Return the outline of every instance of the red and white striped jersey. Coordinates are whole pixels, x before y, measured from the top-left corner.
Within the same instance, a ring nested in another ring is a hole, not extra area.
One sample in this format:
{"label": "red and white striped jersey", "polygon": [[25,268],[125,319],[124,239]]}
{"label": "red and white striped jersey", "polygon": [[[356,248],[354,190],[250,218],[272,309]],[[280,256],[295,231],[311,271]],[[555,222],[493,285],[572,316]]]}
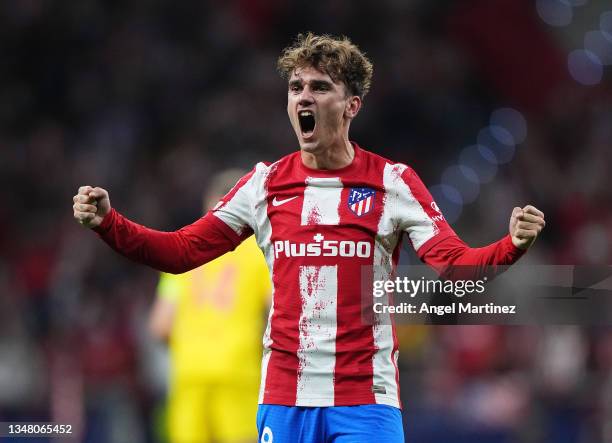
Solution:
{"label": "red and white striped jersey", "polygon": [[517,248],[509,235],[484,247],[470,248],[454,234],[416,174],[407,166],[390,162],[355,145],[355,158],[347,168],[331,171],[312,170],[303,165],[298,151],[271,165],[259,164],[230,191],[213,210],[191,224],[173,232],[156,231],[129,220],[113,208],[93,230],[114,250],[131,259],[164,272],[181,273],[195,268],[231,250],[254,232],[267,260],[274,286],[273,302],[265,335],[260,402],[269,404],[322,406],[378,403],[399,406],[397,341],[389,318],[379,314],[371,326],[361,319],[361,271],[363,266],[376,266],[368,278],[383,280],[390,276],[397,262],[402,237],[405,232],[420,258],[442,274],[451,276],[456,266],[470,266],[470,278],[496,274],[519,259],[525,251]]}
{"label": "red and white striped jersey", "polygon": [[361,319],[361,267],[376,265],[374,279],[381,280],[389,277],[397,263],[402,237],[405,232],[419,255],[443,239],[455,235],[417,175],[406,165],[393,162],[355,146],[355,158],[349,166],[336,170],[314,170],[303,165],[299,151],[269,165],[260,163],[233,188],[213,210],[214,215],[224,222],[239,236],[243,237],[253,231],[267,261],[273,284],[273,300],[263,342],[262,376],[259,401],[265,404],[316,406],[383,404],[400,407],[398,376],[398,342],[389,320],[367,326]]}

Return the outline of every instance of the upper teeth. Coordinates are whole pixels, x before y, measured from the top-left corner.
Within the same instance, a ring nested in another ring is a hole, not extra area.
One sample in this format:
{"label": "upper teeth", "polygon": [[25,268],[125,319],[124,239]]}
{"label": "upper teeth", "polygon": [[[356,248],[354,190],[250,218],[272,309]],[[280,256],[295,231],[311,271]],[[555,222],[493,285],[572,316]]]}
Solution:
{"label": "upper teeth", "polygon": [[300,110],[299,115],[304,116],[311,116],[314,114],[310,111],[306,110],[305,111],[301,111]]}

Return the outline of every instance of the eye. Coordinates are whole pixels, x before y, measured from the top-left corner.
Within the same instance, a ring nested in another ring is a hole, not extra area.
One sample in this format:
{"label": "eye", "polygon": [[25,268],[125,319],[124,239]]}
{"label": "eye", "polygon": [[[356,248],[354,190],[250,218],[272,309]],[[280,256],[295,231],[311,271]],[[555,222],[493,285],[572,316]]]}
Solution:
{"label": "eye", "polygon": [[289,90],[292,92],[299,92],[301,90],[301,86],[296,84],[294,84],[289,86]]}

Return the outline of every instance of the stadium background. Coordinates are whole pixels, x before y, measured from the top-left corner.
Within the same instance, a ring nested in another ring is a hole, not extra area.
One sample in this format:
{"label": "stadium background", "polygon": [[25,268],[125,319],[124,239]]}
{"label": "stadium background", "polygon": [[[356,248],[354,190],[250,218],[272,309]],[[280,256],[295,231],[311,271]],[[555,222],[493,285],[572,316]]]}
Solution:
{"label": "stadium background", "polygon": [[[64,2],[27,0],[0,3],[0,392],[0,421],[47,420],[80,424],[84,442],[153,442],[161,432],[159,408],[164,391],[164,361],[144,329],[158,273],[120,258],[72,220],[71,198],[80,184],[96,184],[109,189],[113,205],[134,220],[159,229],[174,229],[199,217],[200,197],[210,173],[226,166],[250,167],[259,160],[274,160],[298,148],[285,112],[285,84],[275,73],[275,58],[300,30],[348,35],[368,54],[376,66],[372,90],[352,128],[352,138],[373,151],[413,166],[432,190],[462,238],[475,247],[504,236],[512,207],[530,202],[546,212],[547,228],[523,262],[538,264],[611,263],[612,215],[610,176],[612,161],[612,12],[610,2],[590,0],[357,1],[293,2],[255,0],[166,2],[153,0]],[[612,328],[474,326],[470,327],[425,326],[401,329],[401,378],[407,441],[450,442],[612,442]]]}

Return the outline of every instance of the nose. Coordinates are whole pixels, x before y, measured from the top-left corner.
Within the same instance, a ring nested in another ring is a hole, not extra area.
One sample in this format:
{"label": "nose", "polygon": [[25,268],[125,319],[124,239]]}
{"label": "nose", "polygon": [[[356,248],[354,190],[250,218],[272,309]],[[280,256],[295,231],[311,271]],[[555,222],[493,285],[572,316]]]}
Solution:
{"label": "nose", "polygon": [[302,106],[306,106],[311,104],[314,103],[314,97],[311,92],[309,87],[305,86],[302,90],[299,97],[299,105]]}

